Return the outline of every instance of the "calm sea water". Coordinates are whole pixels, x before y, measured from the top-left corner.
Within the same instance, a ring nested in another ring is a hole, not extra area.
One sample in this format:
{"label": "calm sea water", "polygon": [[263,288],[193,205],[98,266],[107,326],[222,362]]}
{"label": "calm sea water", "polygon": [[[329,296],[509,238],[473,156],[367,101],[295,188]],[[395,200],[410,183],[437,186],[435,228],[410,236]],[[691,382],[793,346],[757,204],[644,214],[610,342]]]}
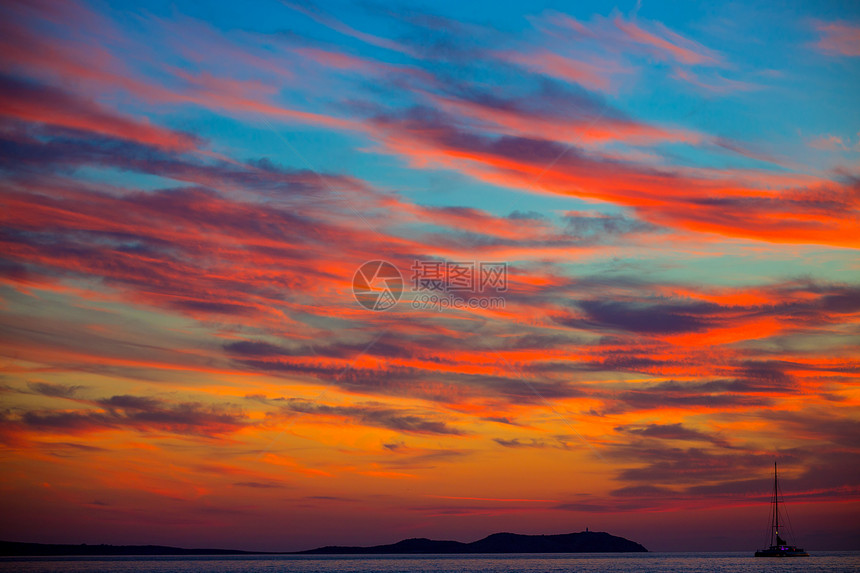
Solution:
{"label": "calm sea water", "polygon": [[597,554],[429,555],[403,556],[386,555],[372,556],[279,556],[261,555],[239,556],[126,556],[104,557],[0,557],[0,571],[28,573],[178,573],[201,572],[255,573],[289,572],[358,573],[384,572],[389,573],[426,572],[441,573],[509,573],[630,572],[634,573],[669,572],[689,573],[728,572],[748,573],[860,571],[860,552],[817,552],[807,558],[769,559],[753,558],[751,552],[737,553],[661,553],[605,555]]}

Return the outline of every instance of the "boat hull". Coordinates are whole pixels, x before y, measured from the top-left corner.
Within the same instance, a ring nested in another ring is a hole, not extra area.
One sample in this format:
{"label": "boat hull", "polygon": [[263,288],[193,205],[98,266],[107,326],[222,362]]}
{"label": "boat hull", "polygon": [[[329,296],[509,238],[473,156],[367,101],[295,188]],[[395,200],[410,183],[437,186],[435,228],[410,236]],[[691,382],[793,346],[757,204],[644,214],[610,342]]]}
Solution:
{"label": "boat hull", "polygon": [[769,549],[761,550],[755,552],[755,557],[807,557],[810,555],[802,549],[791,547],[782,548],[778,547],[773,547]]}

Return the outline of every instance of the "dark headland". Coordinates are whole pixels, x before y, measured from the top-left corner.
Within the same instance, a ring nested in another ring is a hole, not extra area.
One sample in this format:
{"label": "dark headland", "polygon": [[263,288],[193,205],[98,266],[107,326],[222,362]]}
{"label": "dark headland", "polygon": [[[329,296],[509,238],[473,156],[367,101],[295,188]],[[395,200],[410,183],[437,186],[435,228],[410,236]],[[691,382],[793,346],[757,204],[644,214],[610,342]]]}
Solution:
{"label": "dark headland", "polygon": [[368,547],[352,547],[330,546],[299,552],[297,554],[436,554],[553,553],[620,552],[647,552],[646,548],[638,543],[603,532],[580,532],[554,535],[524,535],[509,533],[496,533],[474,542],[440,541],[423,538],[407,539],[393,544]]}
{"label": "dark headland", "polygon": [[0,541],[0,556],[89,556],[136,555],[237,555],[261,553],[226,549],[187,549],[167,546],[151,545],[126,545],[50,544],[4,541]]}
{"label": "dark headland", "polygon": [[549,535],[524,535],[509,533],[496,533],[471,543],[421,538],[408,539],[392,544],[367,547],[329,546],[298,552],[254,552],[225,549],[189,549],[152,545],[92,545],[52,544],[0,541],[0,556],[50,556],[123,555],[237,555],[260,554],[415,554],[482,554],[505,553],[569,553],[614,552],[647,552],[646,548],[635,542],[603,532],[580,532],[576,533]]}

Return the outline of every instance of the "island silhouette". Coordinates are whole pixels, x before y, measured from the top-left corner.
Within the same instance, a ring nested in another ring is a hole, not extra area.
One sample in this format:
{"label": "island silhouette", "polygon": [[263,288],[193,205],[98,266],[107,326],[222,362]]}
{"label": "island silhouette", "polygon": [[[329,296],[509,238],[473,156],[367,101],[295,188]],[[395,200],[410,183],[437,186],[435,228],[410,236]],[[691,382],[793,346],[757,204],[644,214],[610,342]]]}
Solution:
{"label": "island silhouette", "polygon": [[582,532],[550,535],[526,535],[510,533],[496,533],[470,543],[446,540],[434,540],[423,538],[406,539],[393,544],[364,547],[358,546],[327,546],[309,550],[288,552],[256,552],[227,549],[190,549],[153,545],[126,545],[48,544],[6,541],[0,541],[0,555],[5,556],[155,555],[238,555],[261,554],[285,555],[382,554],[490,554],[513,553],[568,553],[647,552],[646,548],[639,543],[604,532],[586,531]]}
{"label": "island silhouette", "polygon": [[569,553],[602,552],[647,552],[646,548],[639,543],[603,532],[583,531],[585,532],[549,535],[526,535],[510,533],[496,533],[474,542],[443,541],[420,538],[407,539],[393,544],[362,547],[329,546],[298,552],[296,554],[456,554],[495,553]]}

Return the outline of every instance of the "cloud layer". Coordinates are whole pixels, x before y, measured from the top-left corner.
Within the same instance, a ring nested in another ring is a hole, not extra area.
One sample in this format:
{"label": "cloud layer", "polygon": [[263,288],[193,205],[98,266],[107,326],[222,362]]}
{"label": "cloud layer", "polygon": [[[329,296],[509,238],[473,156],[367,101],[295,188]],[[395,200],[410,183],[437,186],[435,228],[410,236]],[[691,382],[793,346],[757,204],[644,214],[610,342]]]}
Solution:
{"label": "cloud layer", "polygon": [[[20,536],[69,542],[161,543],[287,551],[325,543],[372,544],[415,535],[476,538],[500,527],[540,533],[590,523],[649,544],[654,511],[668,516],[665,528],[686,548],[684,510],[707,512],[716,535],[727,507],[752,521],[766,502],[772,459],[784,467],[786,492],[827,535],[845,528],[858,500],[857,394],[860,287],[856,276],[860,190],[854,146],[859,128],[852,105],[857,73],[856,14],[784,18],[703,12],[694,22],[661,12],[564,13],[536,8],[528,14],[491,10],[483,23],[464,14],[281,4],[237,20],[181,4],[170,14],[153,7],[124,12],[100,5],[53,1],[4,4],[0,21],[0,179],[3,372],[0,435],[4,450],[4,511]],[[416,308],[415,263],[506,263],[506,283],[500,307]],[[370,260],[387,260],[402,272],[406,288],[400,303],[384,313],[361,308],[351,292],[355,269]],[[728,550],[749,537],[747,530],[719,542]],[[757,21],[761,38],[738,27]],[[810,114],[808,97],[827,104]]]}

